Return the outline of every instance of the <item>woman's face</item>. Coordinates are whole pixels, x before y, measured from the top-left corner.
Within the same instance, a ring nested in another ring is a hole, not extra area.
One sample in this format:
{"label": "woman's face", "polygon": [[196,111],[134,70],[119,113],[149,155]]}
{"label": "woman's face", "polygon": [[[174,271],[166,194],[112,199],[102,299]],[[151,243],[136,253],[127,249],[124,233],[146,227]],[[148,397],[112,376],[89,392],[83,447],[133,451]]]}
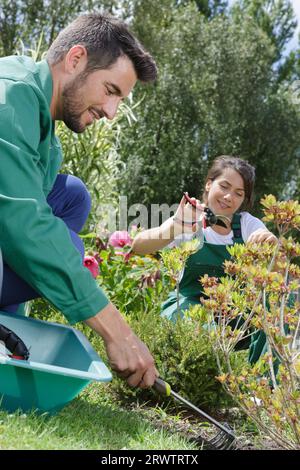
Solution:
{"label": "woman's face", "polygon": [[208,180],[205,187],[207,194],[207,205],[214,213],[227,216],[232,216],[241,206],[245,198],[245,194],[244,181],[238,172],[230,168],[226,168],[220,176],[213,180]]}

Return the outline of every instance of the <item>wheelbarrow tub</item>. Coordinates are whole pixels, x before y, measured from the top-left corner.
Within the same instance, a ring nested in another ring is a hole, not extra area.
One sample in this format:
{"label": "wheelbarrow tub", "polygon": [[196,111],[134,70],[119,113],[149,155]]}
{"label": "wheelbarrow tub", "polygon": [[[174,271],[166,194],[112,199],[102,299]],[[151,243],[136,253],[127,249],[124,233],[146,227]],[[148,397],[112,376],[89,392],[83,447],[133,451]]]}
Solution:
{"label": "wheelbarrow tub", "polygon": [[36,410],[53,414],[58,411],[77,396],[82,389],[92,381],[107,382],[113,379],[110,372],[84,335],[74,328],[56,323],[38,320],[4,312],[0,312],[0,323],[15,332],[23,341],[30,351],[30,357],[28,361],[14,359],[0,353],[0,407],[10,412],[20,409],[24,412]]}

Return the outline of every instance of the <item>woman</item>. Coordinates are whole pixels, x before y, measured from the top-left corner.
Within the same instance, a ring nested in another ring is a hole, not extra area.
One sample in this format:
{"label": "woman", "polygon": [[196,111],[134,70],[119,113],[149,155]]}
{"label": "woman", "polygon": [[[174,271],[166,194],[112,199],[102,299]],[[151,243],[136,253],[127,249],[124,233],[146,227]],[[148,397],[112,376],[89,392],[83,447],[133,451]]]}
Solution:
{"label": "woman", "polygon": [[[204,205],[192,197],[195,207],[183,197],[174,216],[166,220],[161,226],[141,232],[135,238],[131,249],[136,253],[141,254],[151,253],[168,246],[178,246],[182,241],[197,237],[204,240],[203,246],[194,254],[188,258],[179,287],[180,297],[179,302],[181,314],[191,306],[200,303],[200,297],[203,296],[202,287],[199,280],[205,274],[216,277],[224,275],[223,262],[231,257],[226,247],[235,243],[260,243],[267,242],[274,243],[278,240],[265,226],[262,222],[247,211],[252,207],[255,177],[255,170],[249,163],[241,159],[230,156],[221,156],[215,159],[207,174],[202,198]],[[162,315],[175,322],[178,315],[176,299],[176,293],[172,292],[162,306]],[[222,220],[226,222],[226,227],[215,225],[204,228],[202,222],[204,218],[204,207],[208,207],[215,214],[221,216]],[[257,340],[263,347],[264,341],[261,333],[251,340]]]}

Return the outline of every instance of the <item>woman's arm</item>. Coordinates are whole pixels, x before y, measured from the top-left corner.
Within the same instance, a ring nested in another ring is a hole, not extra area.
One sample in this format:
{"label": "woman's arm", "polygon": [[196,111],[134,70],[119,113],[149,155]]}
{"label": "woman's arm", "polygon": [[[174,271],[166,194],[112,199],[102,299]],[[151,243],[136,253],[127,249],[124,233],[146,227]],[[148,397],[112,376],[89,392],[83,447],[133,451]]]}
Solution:
{"label": "woman's arm", "polygon": [[242,235],[245,243],[262,243],[267,242],[275,244],[277,240],[276,236],[271,232],[270,232],[261,220],[247,212],[241,212],[241,221]]}
{"label": "woman's arm", "polygon": [[162,249],[174,240],[175,237],[184,233],[192,233],[198,230],[201,217],[203,214],[203,208],[199,201],[194,198],[191,198],[197,202],[197,207],[193,207],[190,203],[186,203],[185,197],[183,197],[174,216],[166,220],[161,226],[140,232],[135,238],[132,245],[132,250],[136,253],[142,255],[156,252]]}
{"label": "woman's arm", "polygon": [[174,221],[172,216],[164,222],[161,226],[140,232],[133,240],[132,249],[135,253],[142,255],[146,254],[153,253],[160,250],[165,247],[174,240],[174,238],[178,233],[182,233],[181,227]]}

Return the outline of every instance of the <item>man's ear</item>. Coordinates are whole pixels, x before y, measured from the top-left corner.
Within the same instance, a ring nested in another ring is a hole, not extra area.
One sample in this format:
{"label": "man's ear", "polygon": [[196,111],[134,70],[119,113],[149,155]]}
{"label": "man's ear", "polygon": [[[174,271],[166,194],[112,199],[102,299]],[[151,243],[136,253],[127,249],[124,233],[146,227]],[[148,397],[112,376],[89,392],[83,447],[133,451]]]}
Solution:
{"label": "man's ear", "polygon": [[87,51],[85,47],[81,45],[76,45],[69,49],[64,59],[64,64],[65,72],[72,75],[76,75],[84,71],[86,67],[87,63]]}

